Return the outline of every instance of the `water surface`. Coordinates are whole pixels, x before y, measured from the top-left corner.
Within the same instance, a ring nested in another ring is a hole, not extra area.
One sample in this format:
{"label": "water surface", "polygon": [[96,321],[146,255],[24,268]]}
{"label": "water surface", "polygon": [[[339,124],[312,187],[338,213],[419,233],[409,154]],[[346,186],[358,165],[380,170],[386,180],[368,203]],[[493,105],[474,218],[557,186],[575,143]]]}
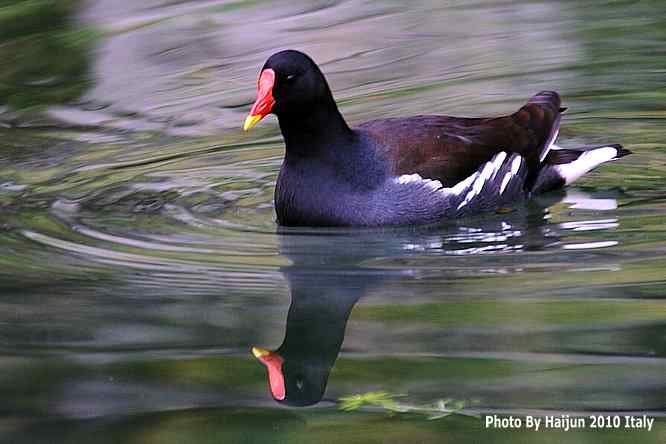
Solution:
{"label": "water surface", "polygon": [[[0,433],[7,442],[83,442],[93,435],[102,442],[438,442],[482,437],[488,442],[513,442],[517,439],[664,442],[666,433],[666,274],[666,196],[664,7],[658,2],[413,2],[269,2],[179,1],[124,2],[97,0],[80,11],[79,20],[101,34],[92,61],[95,83],[77,103],[51,107],[37,118],[0,113],[0,390],[3,400]],[[546,196],[512,211],[429,227],[378,229],[277,229],[271,196],[284,151],[275,118],[266,119],[248,134],[239,129],[253,99],[257,72],[268,55],[285,47],[307,51],[319,62],[351,124],[374,118],[428,113],[475,116],[509,113],[539,89],[557,89],[568,107],[559,141],[566,147],[613,142],[629,147],[635,154],[593,172],[565,192]],[[576,414],[630,412],[658,417],[653,431],[514,432],[485,430],[479,419],[461,415],[430,421],[420,408],[445,399],[461,400],[469,413]],[[315,404],[307,409],[278,403],[270,396],[265,369],[250,353],[251,346],[281,350],[289,359],[288,383],[300,390],[287,404]],[[390,416],[382,406],[366,406],[348,413],[339,409],[339,398],[381,391],[418,410]]]}

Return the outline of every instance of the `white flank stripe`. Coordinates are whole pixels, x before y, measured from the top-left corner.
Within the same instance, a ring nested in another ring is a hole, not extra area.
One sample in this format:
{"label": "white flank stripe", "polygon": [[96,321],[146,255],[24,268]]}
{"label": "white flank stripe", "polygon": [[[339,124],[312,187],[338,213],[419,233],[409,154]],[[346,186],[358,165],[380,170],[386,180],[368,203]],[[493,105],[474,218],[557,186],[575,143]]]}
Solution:
{"label": "white flank stripe", "polygon": [[617,149],[609,146],[595,149],[585,152],[576,160],[567,164],[564,164],[555,166],[556,170],[565,181],[566,186],[570,184],[597,166],[605,162],[615,159],[617,153]]}
{"label": "white flank stripe", "polygon": [[428,188],[434,191],[436,191],[442,189],[443,187],[442,183],[438,180],[424,179],[424,185]]}
{"label": "white flank stripe", "polygon": [[[460,182],[449,188],[445,188],[439,180],[425,179],[418,174],[406,174],[393,178],[394,183],[402,185],[406,185],[421,186],[430,190],[440,192],[445,195],[454,195],[458,196],[467,191],[467,193],[463,201],[458,205],[457,210],[468,204],[473,198],[481,193],[486,183],[490,180],[494,180],[508,157],[507,152],[502,151],[494,156],[490,161],[485,163],[482,168]],[[522,160],[518,155],[512,162],[510,171],[505,174],[501,187],[500,194],[504,191],[511,178],[517,174],[521,166]]]}
{"label": "white flank stripe", "polygon": [[492,179],[494,179],[497,173],[501,167],[505,160],[507,156],[507,152],[499,152],[495,157],[492,162],[493,162],[493,172],[491,178]]}
{"label": "white flank stripe", "polygon": [[405,174],[407,175],[402,175],[396,178],[396,183],[400,184],[404,184],[421,181],[423,180],[421,176],[418,174],[413,174],[409,175]]}
{"label": "white flank stripe", "polygon": [[512,162],[511,169],[511,173],[512,175],[516,175],[518,172],[520,168],[522,162],[522,158],[519,156],[517,156]]}
{"label": "white flank stripe", "polygon": [[419,184],[429,189],[435,191],[444,188],[441,182],[437,180],[427,179],[422,178],[420,175],[415,173],[416,174],[408,174],[399,176],[394,179],[395,183],[400,184],[409,184],[411,183],[415,184]]}
{"label": "white flank stripe", "polygon": [[[466,205],[477,195],[482,191],[483,187],[488,180],[493,180],[501,167],[507,155],[505,152],[500,152],[494,156],[492,160],[486,163],[480,173],[477,173],[464,181],[462,182],[467,182],[471,177],[475,177],[470,189],[462,202],[458,205],[457,209],[459,209]],[[454,188],[456,188],[461,184],[457,184]],[[464,189],[460,189],[461,193]]]}
{"label": "white flank stripe", "polygon": [[518,172],[522,163],[522,159],[520,156],[516,156],[512,162],[510,171],[506,173],[504,177],[500,186],[500,196],[504,192],[510,181]]}
{"label": "white flank stripe", "polygon": [[458,195],[460,194],[469,187],[479,174],[479,172],[478,171],[473,174],[449,189],[453,194]]}
{"label": "white flank stripe", "polygon": [[511,172],[507,172],[504,177],[500,187],[500,195],[503,194],[504,191],[510,180],[513,176]]}

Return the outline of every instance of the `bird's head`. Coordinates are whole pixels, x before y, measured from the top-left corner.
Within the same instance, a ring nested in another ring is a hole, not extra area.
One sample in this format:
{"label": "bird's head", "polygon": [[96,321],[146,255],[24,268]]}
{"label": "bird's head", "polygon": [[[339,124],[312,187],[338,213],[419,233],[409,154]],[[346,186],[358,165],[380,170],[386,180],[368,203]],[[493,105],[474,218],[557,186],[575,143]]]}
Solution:
{"label": "bird's head", "polygon": [[305,114],[319,104],[332,101],[332,96],[326,80],[318,67],[312,59],[303,53],[293,50],[286,50],[274,54],[268,59],[261,70],[257,84],[257,97],[243,126],[244,130],[248,130],[267,115],[272,113],[278,116],[290,114],[296,115]]}

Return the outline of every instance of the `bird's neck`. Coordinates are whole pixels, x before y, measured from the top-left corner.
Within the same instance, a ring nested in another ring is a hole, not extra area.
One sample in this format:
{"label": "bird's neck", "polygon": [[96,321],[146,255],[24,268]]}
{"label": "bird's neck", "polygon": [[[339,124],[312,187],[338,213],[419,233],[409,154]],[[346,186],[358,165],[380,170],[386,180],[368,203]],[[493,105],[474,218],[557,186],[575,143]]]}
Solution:
{"label": "bird's neck", "polygon": [[331,96],[329,103],[320,103],[311,109],[303,111],[282,114],[278,116],[280,127],[285,141],[287,157],[313,157],[327,151],[333,146],[343,147],[348,145],[353,140],[354,134],[345,121]]}
{"label": "bird's neck", "polygon": [[292,302],[288,314],[285,338],[280,349],[285,355],[285,359],[299,357],[321,362],[327,365],[332,366],[338,354],[345,335],[346,324],[352,309],[360,294],[338,294],[332,299],[320,294],[312,295],[311,289],[307,294],[294,287],[292,291]]}

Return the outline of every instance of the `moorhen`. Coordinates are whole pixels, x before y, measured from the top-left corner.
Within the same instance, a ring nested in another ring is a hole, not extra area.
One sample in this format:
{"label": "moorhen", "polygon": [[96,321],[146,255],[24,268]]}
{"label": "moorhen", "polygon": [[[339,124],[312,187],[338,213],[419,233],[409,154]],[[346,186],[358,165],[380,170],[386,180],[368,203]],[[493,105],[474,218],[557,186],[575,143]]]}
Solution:
{"label": "moorhen", "polygon": [[286,226],[373,226],[435,223],[444,220],[507,207],[523,199],[567,185],[602,163],[627,155],[629,151],[616,144],[576,149],[561,149],[554,144],[559,128],[562,111],[559,94],[550,90],[538,93],[516,112],[508,116],[489,118],[466,118],[429,115],[368,121],[351,129],[340,114],[325,77],[312,59],[299,51],[285,50],[272,55],[263,66],[258,81],[257,96],[243,127],[248,130],[269,113],[276,114],[285,141],[286,153],[277,181],[274,198],[278,224]]}

